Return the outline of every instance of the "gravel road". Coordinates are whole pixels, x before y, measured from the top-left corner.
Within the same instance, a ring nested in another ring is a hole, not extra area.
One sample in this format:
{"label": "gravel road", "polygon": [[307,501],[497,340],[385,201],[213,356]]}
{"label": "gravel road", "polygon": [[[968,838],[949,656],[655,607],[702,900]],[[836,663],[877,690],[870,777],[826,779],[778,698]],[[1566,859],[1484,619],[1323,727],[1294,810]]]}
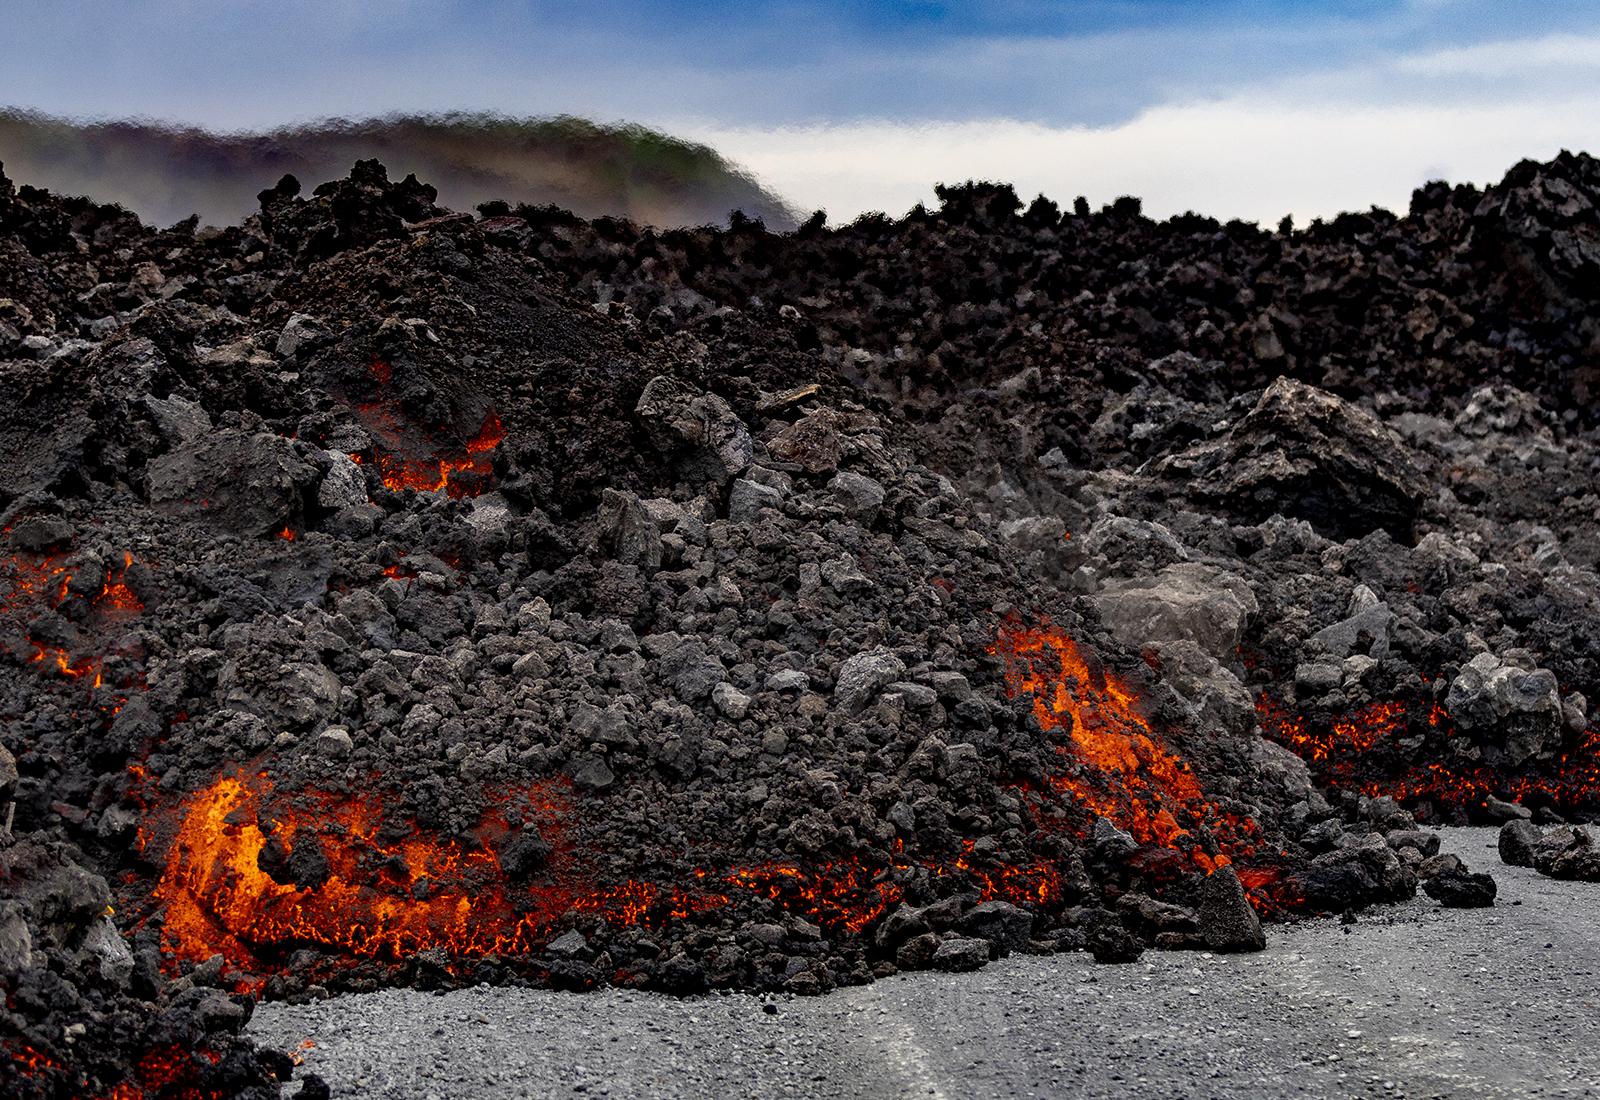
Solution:
{"label": "gravel road", "polygon": [[1329,919],[1270,929],[1268,950],[1248,957],[1150,951],[1136,965],[1096,966],[1087,954],[1010,958],[971,974],[903,976],[813,999],[777,1000],[774,1015],[755,996],[714,995],[684,1000],[613,990],[586,996],[482,987],[441,995],[395,990],[304,1006],[261,1004],[249,1029],[257,1041],[290,1050],[310,1039],[302,1071],[322,1075],[335,1095],[450,1100],[457,1097],[590,1096],[654,1098],[923,1097],[945,1100],[991,1097],[1411,1097],[1600,1095],[1600,1038],[1595,1009],[1600,885],[1556,882],[1498,863],[1491,829],[1444,829],[1444,849],[1495,875],[1501,892],[1494,910],[1444,910],[1424,895],[1405,905],[1370,911],[1348,929]]}

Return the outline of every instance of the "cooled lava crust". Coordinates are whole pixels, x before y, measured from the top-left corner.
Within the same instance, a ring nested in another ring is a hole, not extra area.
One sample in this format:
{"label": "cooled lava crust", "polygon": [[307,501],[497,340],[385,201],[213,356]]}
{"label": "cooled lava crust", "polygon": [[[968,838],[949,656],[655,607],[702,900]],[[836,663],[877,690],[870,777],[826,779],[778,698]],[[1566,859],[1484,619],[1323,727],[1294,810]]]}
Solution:
{"label": "cooled lava crust", "polygon": [[293,1060],[237,1038],[256,998],[472,983],[814,993],[919,966],[968,967],[1007,950],[1092,950],[1103,959],[1219,943],[1216,920],[1287,919],[1408,897],[1439,867],[1420,824],[1488,819],[1516,800],[1550,822],[1593,814],[1597,778],[1586,704],[1596,685],[1596,374],[1600,162],[1521,163],[1488,192],[1431,183],[1402,218],[1381,209],[1276,232],[1189,215],[1156,224],[1126,198],[1094,214],[984,183],[939,189],[941,209],[773,235],[757,222],[670,232],[491,202],[474,215],[438,209],[432,188],[368,161],[307,197],[286,177],[241,227],[151,229],[124,211],[0,182],[0,814],[0,969],[7,987],[0,1080],[15,1096],[275,1095]]}

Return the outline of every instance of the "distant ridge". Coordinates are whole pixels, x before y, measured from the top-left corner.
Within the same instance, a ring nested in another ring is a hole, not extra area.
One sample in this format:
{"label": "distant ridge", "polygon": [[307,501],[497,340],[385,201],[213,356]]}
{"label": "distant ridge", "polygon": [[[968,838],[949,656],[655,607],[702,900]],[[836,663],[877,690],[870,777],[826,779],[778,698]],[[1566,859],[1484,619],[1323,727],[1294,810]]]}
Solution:
{"label": "distant ridge", "polygon": [[364,120],[329,118],[263,132],[218,133],[148,120],[74,121],[19,108],[0,108],[0,159],[10,177],[63,194],[84,194],[98,201],[120,203],[148,222],[168,225],[193,214],[218,225],[233,224],[257,209],[256,194],[290,172],[308,186],[345,176],[356,159],[379,157],[396,178],[412,172],[438,188],[440,205],[465,211],[486,200],[559,205],[587,218],[614,216],[660,227],[725,223],[734,209],[777,230],[797,225],[796,212],[749,174],[709,147],[632,124],[603,125],[571,116],[519,119],[491,113],[395,114]]}

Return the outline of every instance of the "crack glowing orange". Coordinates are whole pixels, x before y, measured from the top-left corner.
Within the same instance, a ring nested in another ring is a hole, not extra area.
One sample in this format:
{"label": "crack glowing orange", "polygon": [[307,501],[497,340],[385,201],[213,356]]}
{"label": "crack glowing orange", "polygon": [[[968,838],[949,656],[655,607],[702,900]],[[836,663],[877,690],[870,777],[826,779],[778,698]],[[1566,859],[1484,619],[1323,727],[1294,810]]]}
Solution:
{"label": "crack glowing orange", "polygon": [[[1060,793],[1082,802],[1133,835],[1143,844],[1171,847],[1188,835],[1174,814],[1185,809],[1203,819],[1214,814],[1188,764],[1164,746],[1141,711],[1138,694],[1120,677],[1104,669],[1096,656],[1085,654],[1069,636],[1045,623],[1039,627],[1001,626],[990,650],[1004,659],[1010,695],[1032,694],[1034,714],[1043,730],[1070,729],[1069,767],[1051,778]],[[1211,857],[1194,848],[1192,859],[1206,871],[1228,861],[1226,856]]]}

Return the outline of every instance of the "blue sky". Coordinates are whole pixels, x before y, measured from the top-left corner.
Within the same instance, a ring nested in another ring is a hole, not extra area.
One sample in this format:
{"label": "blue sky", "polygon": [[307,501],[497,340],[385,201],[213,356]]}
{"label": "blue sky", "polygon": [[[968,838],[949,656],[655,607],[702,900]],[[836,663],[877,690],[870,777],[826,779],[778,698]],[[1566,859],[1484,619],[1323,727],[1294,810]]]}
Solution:
{"label": "blue sky", "polygon": [[320,117],[420,110],[487,109],[518,115],[573,113],[604,121],[633,120],[714,142],[802,205],[826,205],[837,218],[875,207],[897,213],[953,175],[1005,175],[1060,197],[1131,189],[1159,210],[1192,206],[1225,216],[1310,215],[1402,197],[1429,172],[1482,181],[1519,158],[1600,144],[1600,5],[1469,0],[1210,0],[960,3],[750,0],[744,3],[533,3],[516,0],[88,0],[48,4],[0,2],[0,103],[73,116],[158,118],[221,129],[254,129]]}

